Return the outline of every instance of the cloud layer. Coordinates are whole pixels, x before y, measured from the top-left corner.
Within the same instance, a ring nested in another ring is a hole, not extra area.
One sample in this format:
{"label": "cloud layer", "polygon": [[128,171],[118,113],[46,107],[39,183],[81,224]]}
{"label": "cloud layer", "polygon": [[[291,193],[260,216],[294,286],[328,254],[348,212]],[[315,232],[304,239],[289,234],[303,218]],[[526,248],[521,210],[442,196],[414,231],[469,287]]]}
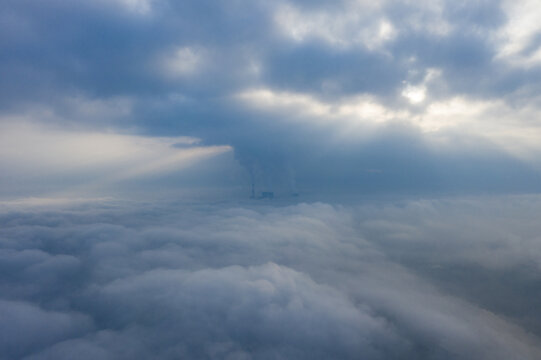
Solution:
{"label": "cloud layer", "polygon": [[[480,359],[537,358],[541,350],[539,314],[535,301],[539,294],[535,287],[540,275],[536,241],[539,228],[530,216],[517,223],[518,214],[527,214],[541,207],[538,197],[507,197],[487,199],[408,201],[402,204],[380,203],[345,207],[320,203],[270,207],[266,205],[186,205],[167,203],[144,204],[107,202],[51,207],[9,203],[3,205],[0,255],[2,304],[0,352],[4,358],[54,359],[83,358],[215,358],[242,359],[295,358],[438,359]],[[514,276],[501,278],[502,270]]]}

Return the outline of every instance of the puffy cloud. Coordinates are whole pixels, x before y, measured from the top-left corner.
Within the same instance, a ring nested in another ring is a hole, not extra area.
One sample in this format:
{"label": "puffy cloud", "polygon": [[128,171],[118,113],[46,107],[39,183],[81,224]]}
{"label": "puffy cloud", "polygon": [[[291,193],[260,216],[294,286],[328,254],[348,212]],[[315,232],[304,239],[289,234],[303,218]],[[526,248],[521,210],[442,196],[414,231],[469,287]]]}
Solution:
{"label": "puffy cloud", "polygon": [[499,43],[498,56],[516,65],[529,67],[539,65],[540,55],[538,39],[541,29],[539,22],[541,15],[534,1],[525,0],[516,2],[506,1],[502,4],[508,19],[506,24],[499,32]]}
{"label": "puffy cloud", "polygon": [[[100,293],[103,302],[114,304],[106,317],[127,327],[133,322],[148,328],[159,327],[162,331],[181,333],[187,354],[193,357],[203,357],[223,344],[228,344],[219,357],[237,353],[256,358],[299,356],[303,358],[312,356],[338,356],[351,359],[361,353],[370,358],[380,358],[383,354],[398,352],[401,343],[386,325],[385,321],[357,308],[342,294],[328,287],[316,283],[305,275],[272,263],[248,268],[238,266],[189,272],[178,270],[153,270],[136,277],[114,281],[103,288]],[[119,313],[113,309],[122,304],[129,304],[124,313]],[[388,349],[379,350],[378,342],[384,346],[392,344]],[[140,302],[134,303],[128,299],[138,297]],[[162,339],[173,343],[177,337],[173,335],[172,339]]]}
{"label": "puffy cloud", "polygon": [[1,353],[3,358],[19,358],[23,355],[54,344],[66,339],[80,336],[88,331],[92,330],[92,323],[89,318],[80,314],[64,313],[52,311],[45,311],[38,306],[24,302],[0,300],[0,333],[3,335],[0,344]]}
{"label": "puffy cloud", "polygon": [[[537,226],[532,212],[540,207],[537,196],[518,197],[445,199],[341,206],[318,203],[276,207],[259,203],[232,205],[197,205],[101,202],[41,209],[32,205],[6,205],[1,216],[2,229],[0,233],[3,307],[11,315],[2,318],[2,333],[19,327],[2,346],[2,353],[21,358],[68,358],[79,351],[104,358],[289,358],[323,358],[328,357],[382,359],[422,358],[431,359],[469,358],[506,359],[512,356],[535,360],[540,354],[540,327],[534,286],[539,276],[539,267],[528,267],[535,259]],[[514,276],[502,278],[501,265]]]}
{"label": "puffy cloud", "polygon": [[296,42],[309,41],[315,39],[320,40],[334,47],[343,48],[354,46],[361,46],[371,51],[380,49],[385,43],[393,38],[395,30],[393,26],[380,12],[381,4],[364,2],[347,2],[343,4],[339,4],[336,9],[325,7],[321,9],[296,9],[293,4],[283,4],[279,6],[274,16],[277,30],[285,36]]}

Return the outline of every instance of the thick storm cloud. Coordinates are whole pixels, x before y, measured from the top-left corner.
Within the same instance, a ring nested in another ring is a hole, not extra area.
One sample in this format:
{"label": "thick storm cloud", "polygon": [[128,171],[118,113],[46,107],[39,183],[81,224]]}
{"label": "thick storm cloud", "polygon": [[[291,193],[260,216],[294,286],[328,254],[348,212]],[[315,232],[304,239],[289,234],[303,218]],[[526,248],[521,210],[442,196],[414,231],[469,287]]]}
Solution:
{"label": "thick storm cloud", "polygon": [[[107,202],[51,206],[5,203],[1,218],[2,315],[1,322],[3,358],[54,359],[83,358],[224,358],[239,359],[294,358],[437,359],[534,359],[539,356],[541,327],[536,287],[540,274],[536,241],[540,228],[531,215],[518,222],[515,215],[540,211],[539,197],[494,197],[488,204],[481,198],[451,200],[409,201],[401,203],[375,202],[360,206],[343,206],[320,203],[278,206],[258,205],[184,205],[177,203],[129,203]],[[503,268],[515,276],[500,279]]]}

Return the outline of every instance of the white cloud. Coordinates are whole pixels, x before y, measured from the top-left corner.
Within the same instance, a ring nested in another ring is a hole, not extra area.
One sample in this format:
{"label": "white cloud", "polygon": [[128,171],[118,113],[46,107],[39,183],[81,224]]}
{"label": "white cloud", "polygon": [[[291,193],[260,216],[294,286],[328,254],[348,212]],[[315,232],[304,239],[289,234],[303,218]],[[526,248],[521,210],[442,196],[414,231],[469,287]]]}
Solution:
{"label": "white cloud", "polygon": [[275,14],[275,22],[278,31],[295,42],[301,42],[313,39],[317,39],[340,48],[347,48],[353,46],[363,46],[370,50],[377,50],[388,41],[393,39],[396,34],[393,24],[389,20],[382,16],[380,7],[377,3],[357,2],[348,2],[346,6],[333,11],[315,10],[308,11],[299,9],[290,4],[279,6]]}
{"label": "white cloud", "polygon": [[438,139],[440,135],[445,135],[446,130],[457,134],[474,135],[488,140],[500,146],[503,150],[529,164],[540,171],[541,165],[539,158],[541,151],[540,125],[534,120],[541,116],[541,110],[534,106],[523,106],[519,108],[513,106],[502,100],[476,100],[458,96],[429,103],[424,113],[416,117],[416,120],[427,133],[434,133]]}
{"label": "white cloud", "polygon": [[233,150],[228,146],[198,146],[199,139],[187,137],[150,137],[90,131],[64,130],[31,123],[15,123],[7,122],[0,125],[0,168],[2,173],[9,174],[10,178],[24,182],[40,176],[45,183],[47,179],[53,178],[65,185],[63,180],[86,186],[103,186],[125,180],[147,176],[157,176],[180,170],[209,158]]}
{"label": "white cloud", "polygon": [[329,131],[329,136],[337,136],[343,139],[351,139],[360,140],[369,138],[375,128],[393,123],[405,123],[416,127],[423,133],[426,140],[434,146],[453,151],[455,137],[460,134],[482,138],[489,141],[515,157],[541,171],[539,156],[541,152],[539,124],[532,120],[541,117],[541,112],[536,106],[524,106],[518,109],[502,100],[473,99],[463,96],[457,96],[441,99],[430,99],[427,94],[432,81],[438,79],[440,71],[429,68],[423,81],[416,85],[407,84],[401,93],[417,109],[412,109],[408,106],[396,105],[389,106],[382,103],[375,97],[368,95],[347,96],[331,101],[327,101],[306,93],[278,91],[267,88],[251,89],[236,94],[234,98],[246,107],[269,113],[280,114],[283,121],[293,121],[312,127],[317,126],[326,127]]}
{"label": "white cloud", "polygon": [[129,11],[141,15],[148,15],[152,12],[153,0],[113,0],[115,2],[123,7]]}
{"label": "white cloud", "polygon": [[404,89],[401,94],[406,98],[407,98],[410,103],[414,104],[418,104],[423,102],[426,98],[426,87],[422,86],[417,86],[407,85]]}
{"label": "white cloud", "polygon": [[[427,93],[429,86],[436,81],[440,79],[442,72],[440,69],[434,68],[429,68],[425,70],[425,75],[422,81],[416,84],[412,84],[408,82],[404,81],[405,86],[401,93],[401,95],[407,99],[411,104],[415,105],[423,103],[426,99],[428,94]],[[409,61],[413,63],[417,60],[413,58]],[[410,73],[415,74],[417,71],[410,71]]]}
{"label": "white cloud", "polygon": [[[503,8],[507,17],[507,22],[505,26],[499,30],[497,36],[499,48],[498,57],[506,60],[513,64],[521,66],[532,66],[539,65],[541,58],[541,50],[539,46],[534,44],[535,38],[541,35],[541,10],[537,1],[533,0],[522,0],[512,1],[508,0],[503,2]],[[528,48],[534,46],[531,50]]]}
{"label": "white cloud", "polygon": [[[322,41],[334,47],[345,49],[353,47],[363,47],[371,51],[385,51],[385,45],[397,37],[402,30],[421,32],[427,32],[434,35],[445,36],[451,32],[453,27],[445,18],[444,13],[445,1],[416,1],[402,0],[400,1],[347,1],[339,2],[336,6],[318,9],[308,9],[297,7],[290,3],[286,3],[277,7],[274,18],[277,31],[294,42],[303,42],[311,40],[317,40]],[[387,9],[400,6],[408,10],[403,12],[403,16],[394,24],[386,14]]]}
{"label": "white cloud", "polygon": [[[52,210],[47,208],[24,210],[17,208],[0,214],[0,254],[2,306],[8,314],[0,324],[0,333],[12,330],[0,345],[2,352],[17,346],[16,357],[63,359],[83,350],[103,358],[149,358],[252,357],[313,358],[324,357],[357,358],[360,352],[367,359],[395,358],[400,359],[422,358],[427,350],[436,358],[507,359],[518,354],[522,359],[537,359],[540,353],[539,337],[527,332],[532,323],[539,323],[535,284],[540,273],[537,214],[541,205],[538,196],[426,200],[395,203],[367,203],[350,207],[318,203],[276,207],[257,203],[184,206],[175,203],[105,203]],[[520,269],[533,263],[526,273],[516,273],[511,279],[500,276],[499,269]],[[515,298],[522,304],[518,312],[496,306],[503,301],[509,305]],[[488,276],[503,288],[490,289],[490,282],[476,281],[476,276]],[[492,290],[491,297],[485,297],[475,289]],[[461,272],[467,264],[466,280]]]}
{"label": "white cloud", "polygon": [[313,124],[316,119],[320,125],[329,124],[334,124],[337,126],[347,126],[366,125],[382,123],[398,118],[401,114],[392,110],[387,108],[378,102],[376,98],[369,95],[351,96],[332,102],[321,100],[309,94],[298,93],[294,92],[276,91],[266,88],[243,91],[234,96],[246,106],[255,108],[263,111],[287,113],[290,116],[296,117],[301,121],[307,121]]}

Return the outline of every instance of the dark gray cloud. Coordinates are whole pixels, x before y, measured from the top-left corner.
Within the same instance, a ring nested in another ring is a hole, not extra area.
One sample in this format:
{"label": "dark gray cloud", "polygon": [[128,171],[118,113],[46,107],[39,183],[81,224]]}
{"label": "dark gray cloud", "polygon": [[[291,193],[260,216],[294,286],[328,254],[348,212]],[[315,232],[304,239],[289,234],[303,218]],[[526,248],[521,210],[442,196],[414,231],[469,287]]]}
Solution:
{"label": "dark gray cloud", "polygon": [[[432,189],[440,191],[479,191],[489,179],[488,191],[537,191],[538,176],[523,159],[529,148],[516,150],[514,146],[528,136],[527,125],[535,115],[539,66],[529,62],[536,50],[535,29],[512,27],[514,7],[506,2],[477,1],[466,4],[443,1],[414,4],[407,2],[383,2],[373,5],[353,2],[237,2],[218,4],[214,2],[120,1],[110,2],[51,2],[9,1],[2,4],[2,41],[0,100],[4,123],[21,116],[28,121],[96,129],[112,128],[119,132],[137,132],[144,135],[194,135],[208,144],[231,144],[239,161],[253,178],[256,173],[259,190],[271,189],[277,192],[310,191],[314,183],[321,183],[319,191],[346,187],[354,191]],[[354,96],[369,96],[391,113],[382,126],[374,124],[375,115],[348,114],[349,122],[359,121],[361,128],[348,140],[333,141],[333,132],[347,132],[348,125],[337,123],[332,112],[341,113],[340,103],[355,104]],[[281,103],[265,108],[253,108],[253,99],[239,103],[238,95],[264,88],[276,94],[285,94]],[[442,156],[433,142],[433,127],[424,125],[435,117],[430,106],[439,101],[449,114],[445,121],[437,118],[436,137],[447,137],[453,154]],[[457,98],[471,101],[466,106],[485,109],[468,115],[468,121],[482,124],[455,127],[455,108],[447,105]],[[308,96],[332,108],[324,115],[313,116],[314,104],[300,103],[293,110],[282,106],[293,96]],[[410,105],[403,95],[409,85],[427,101]],[[476,144],[463,151],[452,131]],[[367,143],[360,139],[377,125],[379,134]],[[532,114],[512,116],[516,106],[532,108]],[[494,128],[493,121],[507,127],[504,131],[515,137],[501,139],[502,131]],[[93,113],[88,109],[103,106],[103,112]],[[325,118],[327,126],[313,126]],[[306,111],[299,124],[298,110]],[[507,115],[501,116],[502,105]]]}
{"label": "dark gray cloud", "polygon": [[[64,359],[82,351],[82,358],[96,356],[113,359],[134,358],[326,358],[330,357],[380,359],[506,359],[517,354],[524,359],[536,359],[540,352],[538,306],[500,307],[498,299],[506,299],[506,304],[526,304],[540,273],[538,266],[531,267],[538,249],[534,240],[538,227],[531,216],[519,217],[539,208],[538,197],[515,197],[368,203],[360,207],[314,203],[278,207],[263,205],[146,204],[106,202],[47,210],[39,207],[4,207],[1,218],[2,315],[0,325],[4,340],[0,352],[4,358]],[[462,271],[467,271],[471,279],[499,277],[502,267],[515,274],[505,288],[464,280]],[[491,298],[476,289],[491,289]],[[517,271],[529,265],[529,272]]]}
{"label": "dark gray cloud", "polygon": [[53,311],[46,311],[42,309],[38,305],[17,301],[10,301],[0,300],[0,325],[2,337],[0,345],[2,358],[8,359],[20,358],[26,354],[73,337],[80,336],[92,330],[92,323],[90,319],[82,314],[57,312]]}
{"label": "dark gray cloud", "polygon": [[[499,2],[474,2],[466,5],[443,2],[415,5],[400,2],[382,5],[378,11],[369,6],[356,8],[347,2],[340,4],[290,4],[306,14],[299,27],[310,27],[311,14],[327,13],[338,15],[353,11],[373,13],[375,18],[388,18],[398,34],[384,44],[381,51],[358,46],[338,47],[317,37],[296,43],[285,39],[274,17],[279,7],[289,3],[269,4],[242,1],[226,4],[206,2],[149,2],[149,15],[130,11],[129,1],[66,4],[58,1],[45,4],[23,1],[3,4],[3,42],[6,49],[2,61],[2,72],[7,76],[18,77],[19,81],[4,85],[3,99],[34,100],[32,92],[54,88],[56,92],[76,91],[98,97],[132,94],[159,96],[175,91],[200,96],[207,94],[222,95],[250,84],[250,80],[240,76],[249,60],[262,61],[263,83],[285,89],[293,89],[320,93],[323,80],[336,82],[344,92],[367,92],[381,95],[395,90],[411,68],[405,61],[412,56],[416,56],[421,70],[426,66],[437,66],[445,70],[446,80],[453,82],[457,76],[471,79],[470,86],[485,78],[489,84],[498,79],[489,79],[496,71],[492,62],[497,50],[489,38],[492,32],[504,26],[506,19]],[[209,51],[210,63],[204,74],[195,81],[185,79],[175,82],[157,76],[153,61],[154,57],[174,46],[200,47]],[[363,29],[362,23],[354,22],[350,31]],[[508,73],[509,69],[499,63],[499,72]],[[450,28],[438,30],[437,25]],[[469,92],[463,87],[459,92]]]}

